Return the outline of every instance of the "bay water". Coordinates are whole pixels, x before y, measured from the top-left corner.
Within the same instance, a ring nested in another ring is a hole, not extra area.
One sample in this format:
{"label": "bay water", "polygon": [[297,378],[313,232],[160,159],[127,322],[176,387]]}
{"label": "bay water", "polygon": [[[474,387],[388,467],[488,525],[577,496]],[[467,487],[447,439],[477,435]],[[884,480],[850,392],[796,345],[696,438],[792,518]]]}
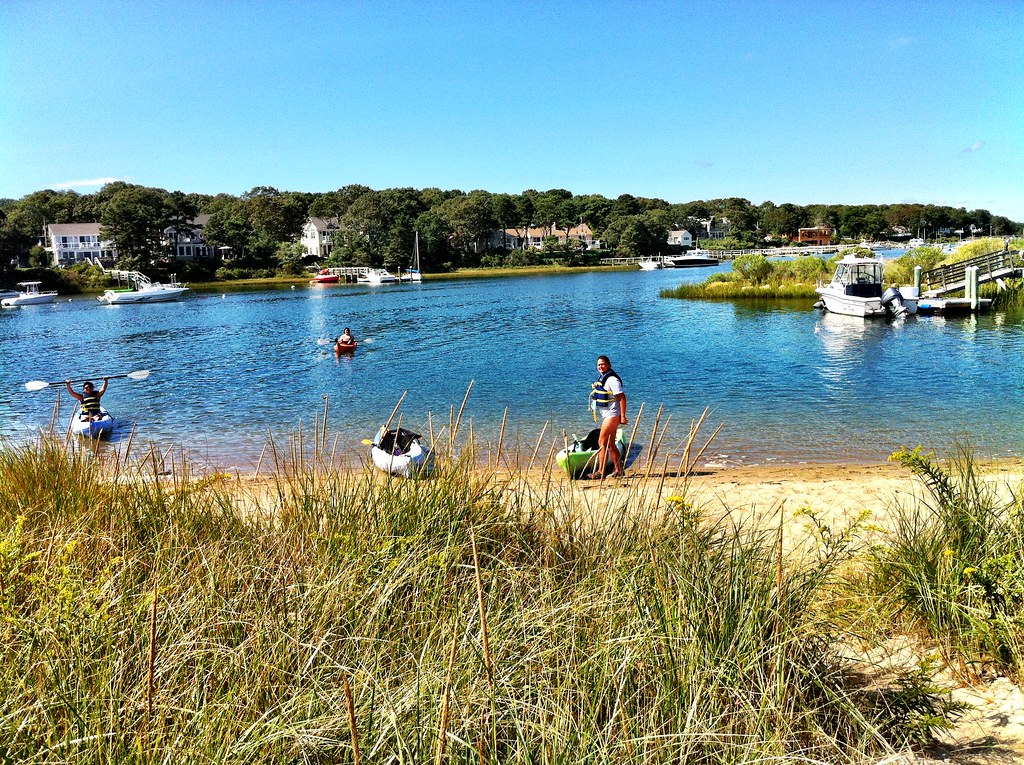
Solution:
{"label": "bay water", "polygon": [[[625,383],[631,420],[645,404],[639,446],[646,449],[656,411],[663,405],[664,450],[680,452],[692,420],[711,409],[703,435],[722,425],[706,456],[710,464],[878,463],[903,444],[948,454],[957,443],[970,443],[982,457],[1024,456],[1024,314],[999,312],[970,316],[867,320],[820,313],[812,302],[758,305],[660,298],[660,289],[706,278],[714,269],[668,269],[447,280],[395,285],[311,285],[300,279],[280,287],[190,293],[178,303],[102,306],[92,297],[61,298],[55,305],[0,310],[0,438],[18,444],[49,425],[62,384],[28,393],[24,382],[61,380],[151,370],[148,380],[113,379],[102,402],[118,417],[113,442],[123,443],[134,426],[137,442],[163,450],[182,447],[203,464],[220,469],[253,469],[271,434],[277,441],[312,428],[328,406],[326,441],[355,462],[366,453],[361,440],[372,436],[405,393],[399,416],[403,425],[423,433],[443,431],[472,384],[461,427],[493,450],[507,409],[504,449],[546,453],[568,434],[584,435],[594,424],[587,402],[597,354],[607,354]],[[336,358],[329,342],[347,325],[361,342],[355,353]],[[64,394],[57,430],[64,431],[74,402]]]}

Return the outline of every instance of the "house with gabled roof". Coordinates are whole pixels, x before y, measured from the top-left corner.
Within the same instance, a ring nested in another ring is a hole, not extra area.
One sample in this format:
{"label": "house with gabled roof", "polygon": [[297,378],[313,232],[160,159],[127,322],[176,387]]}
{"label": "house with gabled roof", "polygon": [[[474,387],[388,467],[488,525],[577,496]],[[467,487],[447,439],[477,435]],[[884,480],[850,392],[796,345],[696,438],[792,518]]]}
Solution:
{"label": "house with gabled roof", "polygon": [[545,237],[554,236],[561,244],[570,239],[581,241],[586,249],[600,249],[601,241],[593,236],[593,232],[587,224],[582,223],[567,229],[555,227],[531,227],[527,229],[496,229],[489,232],[484,242],[485,249],[539,249],[543,248]]}
{"label": "house with gabled roof", "polygon": [[305,255],[320,258],[326,258],[330,256],[333,249],[333,235],[340,227],[338,217],[325,218],[317,217],[309,217],[303,228],[300,240],[302,244]]}
{"label": "house with gabled roof", "polygon": [[65,223],[46,225],[46,241],[45,250],[52,255],[53,266],[60,268],[67,267],[81,262],[113,264],[117,258],[117,252],[112,242],[101,238],[99,223]]}

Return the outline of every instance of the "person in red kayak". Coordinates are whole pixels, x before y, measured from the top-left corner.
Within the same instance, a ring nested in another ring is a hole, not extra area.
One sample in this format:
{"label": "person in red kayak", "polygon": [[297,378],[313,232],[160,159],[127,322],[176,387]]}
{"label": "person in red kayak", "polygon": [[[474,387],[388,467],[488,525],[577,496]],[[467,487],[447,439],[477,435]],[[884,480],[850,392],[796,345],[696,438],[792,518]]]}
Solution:
{"label": "person in red kayak", "polygon": [[337,356],[344,352],[353,350],[357,342],[347,326],[341,335],[337,339],[335,343],[335,350]]}

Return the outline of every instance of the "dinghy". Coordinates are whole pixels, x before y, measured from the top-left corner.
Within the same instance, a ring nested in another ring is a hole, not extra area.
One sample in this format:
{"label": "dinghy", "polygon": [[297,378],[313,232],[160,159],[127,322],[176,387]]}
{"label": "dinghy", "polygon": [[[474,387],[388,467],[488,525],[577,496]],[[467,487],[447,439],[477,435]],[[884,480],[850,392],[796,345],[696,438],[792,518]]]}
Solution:
{"label": "dinghy", "polygon": [[112,415],[101,405],[100,410],[101,416],[97,419],[90,419],[80,413],[76,413],[73,417],[70,426],[70,430],[72,434],[92,438],[100,438],[109,435],[113,428],[114,421]]}
{"label": "dinghy", "polygon": [[[605,464],[603,470],[597,464],[599,448],[600,428],[595,428],[583,439],[578,439],[574,434],[572,443],[565,449],[560,450],[556,456],[556,462],[567,474],[571,478],[577,479],[594,472],[610,473],[614,467],[610,456],[606,455]],[[626,456],[626,437],[624,428],[620,426],[616,432],[615,444],[624,463]]]}
{"label": "dinghy", "polygon": [[432,468],[432,456],[429,448],[425,448],[421,443],[422,436],[403,428],[387,429],[383,426],[373,438],[371,448],[371,458],[377,468],[389,474],[408,478],[429,473]]}

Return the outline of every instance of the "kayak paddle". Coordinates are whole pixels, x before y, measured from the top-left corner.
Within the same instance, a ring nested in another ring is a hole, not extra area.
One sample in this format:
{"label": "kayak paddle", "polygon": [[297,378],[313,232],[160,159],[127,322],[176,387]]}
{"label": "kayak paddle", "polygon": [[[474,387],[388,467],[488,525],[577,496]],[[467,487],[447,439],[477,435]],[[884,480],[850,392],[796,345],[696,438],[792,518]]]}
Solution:
{"label": "kayak paddle", "polygon": [[[139,370],[128,373],[70,380],[70,382],[75,383],[84,382],[106,378],[110,379],[127,378],[135,380],[140,380],[148,378],[151,374],[150,370]],[[30,391],[34,391],[41,390],[50,386],[64,384],[64,380],[48,382],[39,380],[25,382],[25,388]]]}

